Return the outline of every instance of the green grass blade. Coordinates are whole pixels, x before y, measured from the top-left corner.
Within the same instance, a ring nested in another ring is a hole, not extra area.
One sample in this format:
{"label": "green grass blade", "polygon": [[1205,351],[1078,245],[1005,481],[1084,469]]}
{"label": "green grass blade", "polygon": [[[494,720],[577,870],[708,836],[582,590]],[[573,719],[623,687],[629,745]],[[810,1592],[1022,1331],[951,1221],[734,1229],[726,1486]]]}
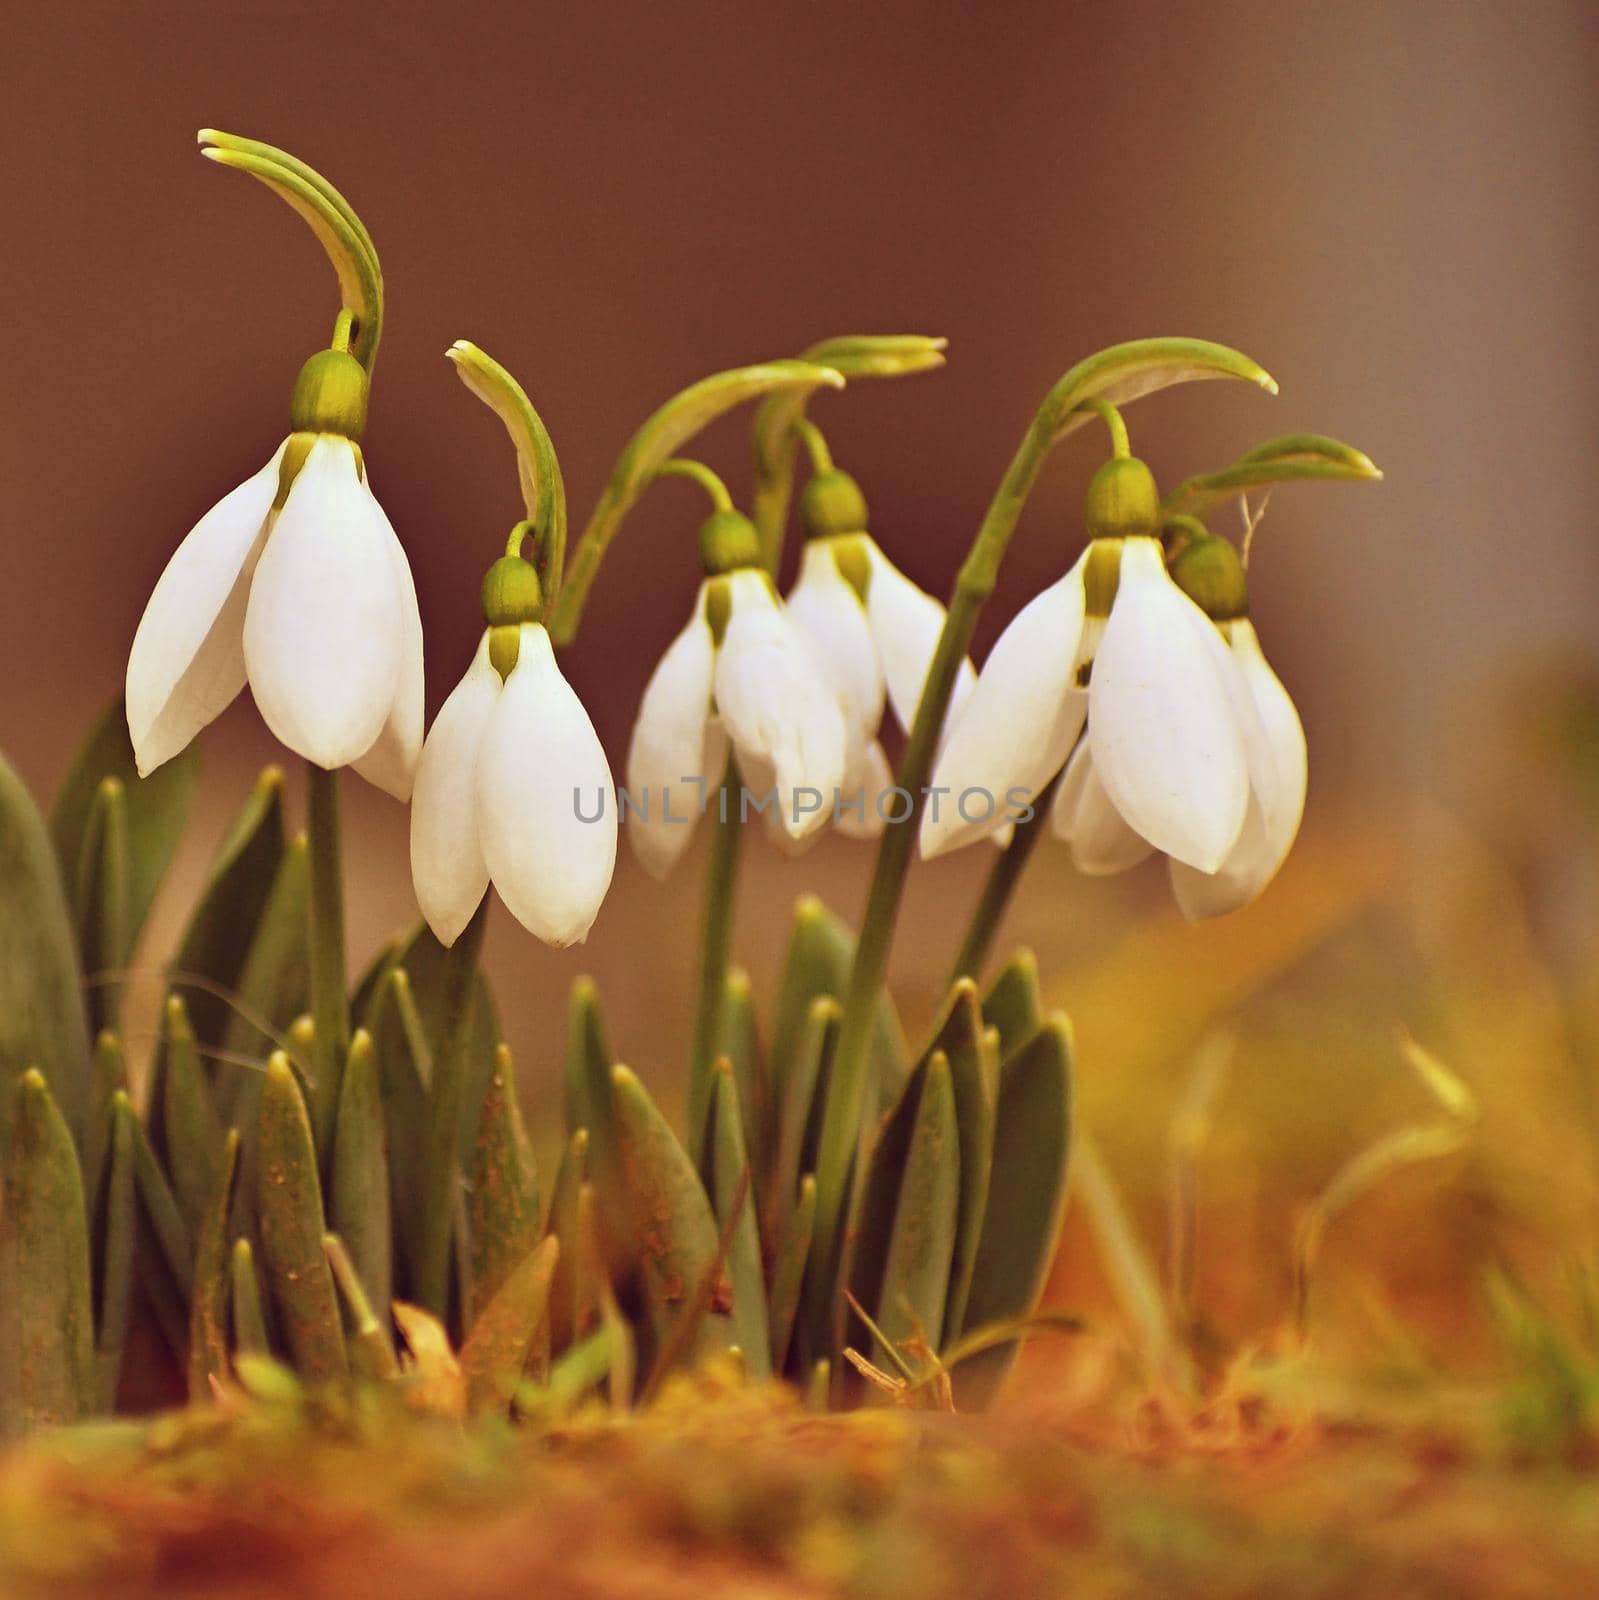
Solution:
{"label": "green grass blade", "polygon": [[95,1192],[94,1227],[94,1280],[97,1287],[96,1323],[97,1410],[112,1411],[119,1386],[128,1325],[136,1241],[135,1144],[137,1117],[125,1092],[116,1092],[103,1113],[108,1125],[107,1154]]}
{"label": "green grass blade", "polygon": [[126,790],[121,779],[110,775],[101,780],[90,807],[76,870],[69,879],[81,964],[87,980],[86,1003],[90,1031],[120,1027],[121,997],[133,944],[130,928],[129,820]]}
{"label": "green grass blade", "polygon": [[760,1382],[770,1376],[770,1338],[760,1239],[751,1169],[744,1140],[744,1124],[732,1065],[724,1056],[715,1063],[705,1156],[702,1164],[719,1228],[733,1227],[726,1264],[732,1295],[733,1336],[744,1353],[750,1376]]}
{"label": "green grass blade", "polygon": [[366,1292],[386,1314],[392,1295],[392,1243],[391,1202],[384,1116],[377,1065],[370,1035],[360,1027],[353,1034],[342,1079],[336,1119],[331,1184],[331,1221]]}
{"label": "green grass blade", "polygon": [[239,1355],[265,1356],[271,1353],[255,1267],[253,1247],[247,1238],[235,1240],[230,1259],[231,1310],[234,1348]]}
{"label": "green grass blade", "polygon": [[213,1190],[199,1223],[193,1293],[190,1310],[188,1371],[187,1376],[189,1399],[196,1404],[213,1398],[213,1382],[223,1380],[228,1370],[227,1318],[231,1284],[228,1240],[234,1188],[239,1168],[240,1135],[236,1129],[228,1130],[213,1180]]}
{"label": "green grass blade", "polygon": [[772,1370],[781,1373],[786,1369],[814,1226],[816,1199],[815,1176],[807,1174],[799,1185],[798,1197],[786,1221],[776,1255],[769,1301]]}
{"label": "green grass blade", "polygon": [[208,1214],[216,1187],[218,1163],[223,1137],[184,1002],[176,993],[166,1001],[163,1072],[162,1076],[163,1109],[161,1141],[167,1169],[190,1236],[199,1239],[202,1219]]}
{"label": "green grass blade", "polygon": [[537,1171],[519,1111],[513,1064],[508,1048],[499,1046],[496,1069],[483,1100],[477,1135],[466,1171],[469,1260],[473,1299],[465,1322],[469,1330],[539,1240],[540,1218]]}

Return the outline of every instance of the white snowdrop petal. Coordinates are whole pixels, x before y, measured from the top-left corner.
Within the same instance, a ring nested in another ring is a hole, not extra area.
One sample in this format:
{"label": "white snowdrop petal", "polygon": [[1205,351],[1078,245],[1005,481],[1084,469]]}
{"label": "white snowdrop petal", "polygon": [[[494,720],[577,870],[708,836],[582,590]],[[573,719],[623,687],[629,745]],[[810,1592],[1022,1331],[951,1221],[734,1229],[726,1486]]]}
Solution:
{"label": "white snowdrop petal", "polygon": [[894,778],[881,744],[874,740],[867,748],[861,761],[844,783],[837,823],[839,831],[848,838],[865,840],[876,839],[882,833],[887,815],[898,815],[894,797],[884,797],[894,784]]}
{"label": "white snowdrop petal", "polygon": [[1124,544],[1119,589],[1094,660],[1089,691],[1089,732],[1096,772],[1116,810],[1134,830],[1162,851],[1205,872],[1218,869],[1243,827],[1251,793],[1244,740],[1239,729],[1228,677],[1236,673],[1214,624],[1168,577],[1157,540],[1133,537]]}
{"label": "white snowdrop petal", "polygon": [[348,765],[371,749],[382,731],[396,696],[404,650],[401,596],[386,529],[357,473],[354,451],[345,439],[319,435],[268,537],[252,580],[244,627],[244,651],[251,689],[265,721],[279,741],[325,769]]}
{"label": "white snowdrop petal", "polygon": [[[867,588],[867,615],[896,719],[907,732],[912,725],[946,618],[946,607],[903,574],[872,540],[868,542],[871,559],[871,578]],[[943,741],[977,679],[970,660],[963,658],[941,736]]]}
{"label": "white snowdrop petal", "polygon": [[478,765],[479,818],[484,856],[496,890],[517,920],[548,945],[565,946],[584,940],[605,898],[615,865],[618,808],[609,766],[588,714],[560,671],[544,627],[535,623],[521,626],[518,661],[499,696],[484,735]]}
{"label": "white snowdrop petal", "polygon": [[1068,842],[1074,866],[1086,876],[1111,876],[1136,866],[1152,854],[1153,846],[1127,824],[1110,800],[1095,770],[1090,740],[1081,741],[1069,759],[1051,809],[1051,827],[1057,836]]}
{"label": "white snowdrop petal", "polygon": [[206,512],[173,554],[150,596],[130,650],[125,690],[127,720],[139,772],[144,776],[180,751],[237,696],[247,680],[242,637],[249,586],[276,493],[283,445],[265,466]]}
{"label": "white snowdrop petal", "polygon": [[411,808],[410,849],[414,889],[423,916],[442,945],[452,945],[467,925],[488,887],[489,873],[481,844],[478,813],[478,768],[483,739],[501,690],[501,681],[489,658],[489,636],[486,629],[472,665],[442,706],[424,743],[416,769]]}
{"label": "white snowdrop petal", "polygon": [[884,707],[884,678],[866,611],[856,591],[839,572],[831,539],[810,539],[804,547],[798,580],[784,603],[787,615],[810,635],[857,731],[863,748],[876,736]]}
{"label": "white snowdrop petal", "polygon": [[726,738],[712,716],[713,638],[704,616],[703,590],[692,619],[668,648],[647,684],[631,736],[626,768],[627,832],[636,858],[654,877],[664,877],[687,848],[700,814],[722,772],[726,756]]}
{"label": "white snowdrop petal", "polygon": [[934,770],[932,785],[950,791],[947,799],[935,809],[930,802],[923,813],[920,836],[921,853],[929,858],[971,842],[997,829],[998,822],[972,824],[964,820],[955,801],[968,789],[994,795],[997,818],[1031,800],[1059,769],[1081,729],[1087,699],[1073,689],[1083,625],[1084,595],[1081,558],[1063,578],[1040,593],[1016,615],[994,646],[949,735]]}
{"label": "white snowdrop petal", "polygon": [[1278,869],[1293,844],[1302,819],[1307,790],[1308,760],[1303,724],[1286,689],[1263,656],[1255,630],[1246,618],[1231,624],[1231,654],[1263,728],[1275,781],[1275,792],[1264,811],[1271,861],[1268,877]]}
{"label": "white snowdrop petal", "polygon": [[742,764],[767,762],[772,769],[784,829],[800,838],[820,827],[830,818],[835,794],[844,780],[848,750],[846,722],[836,690],[809,636],[784,614],[759,573],[741,570],[730,575],[733,590],[731,612],[715,664],[714,689],[717,709]]}
{"label": "white snowdrop petal", "polygon": [[406,555],[381,504],[369,493],[372,507],[387,533],[390,555],[401,597],[401,663],[395,695],[383,728],[375,744],[352,766],[362,778],[403,802],[410,800],[422,738],[425,709],[424,641],[414,581]]}

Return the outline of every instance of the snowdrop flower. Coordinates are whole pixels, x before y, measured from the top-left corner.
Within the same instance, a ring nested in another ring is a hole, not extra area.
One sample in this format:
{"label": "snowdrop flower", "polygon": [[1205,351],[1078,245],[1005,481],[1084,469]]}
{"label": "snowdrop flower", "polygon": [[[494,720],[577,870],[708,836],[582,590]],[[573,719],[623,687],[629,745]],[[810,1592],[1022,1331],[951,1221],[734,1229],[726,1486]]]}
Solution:
{"label": "snowdrop flower", "polygon": [[247,681],[266,724],[283,744],[324,769],[352,765],[363,777],[402,800],[409,798],[422,734],[423,694],[422,634],[414,586],[405,553],[367,480],[358,440],[366,414],[366,374],[349,353],[330,349],[314,355],[301,371],[291,407],[292,433],[268,463],[204,515],[175,552],[151,595],[132,644],[126,678],[126,715],[138,769],[143,776],[177,754],[236,697]]}
{"label": "snowdrop flower", "polygon": [[584,941],[610,885],[616,855],[616,800],[608,761],[588,714],[562,674],[542,621],[542,600],[536,569],[520,556],[505,556],[490,569],[482,590],[487,625],[471,667],[440,709],[422,749],[411,806],[411,860],[415,892],[425,919],[442,945],[451,946],[471,920],[491,882],[517,921],[549,945],[564,946]]}
{"label": "snowdrop flower", "polygon": [[[945,607],[899,571],[866,530],[868,512],[855,480],[832,468],[810,478],[801,504],[807,534],[798,579],[786,602],[787,613],[816,641],[847,716],[851,754],[847,790],[865,782],[867,826],[856,831],[869,834],[881,831],[884,810],[877,797],[893,783],[877,737],[887,698],[903,730],[911,728],[945,619]],[[945,724],[947,731],[971,691],[976,675],[969,660],[962,661]]]}
{"label": "snowdrop flower", "polygon": [[758,801],[773,793],[777,828],[792,841],[809,837],[831,817],[850,769],[849,730],[829,668],[807,633],[787,614],[760,562],[754,525],[736,511],[719,511],[703,526],[700,543],[705,572],[690,621],[668,648],[646,687],[628,754],[629,837],[640,863],[656,877],[664,876],[686,850],[697,817],[714,795],[731,748],[737,758],[745,790]]}
{"label": "snowdrop flower", "polygon": [[1280,865],[1297,831],[1305,791],[1305,741],[1292,704],[1265,662],[1243,610],[1241,567],[1221,626],[1172,579],[1154,531],[1158,501],[1152,477],[1141,463],[1120,458],[1099,471],[1087,497],[1090,545],[1067,575],[1024,607],[997,642],[934,773],[933,786],[949,791],[941,807],[925,812],[920,841],[925,856],[938,855],[993,830],[995,818],[968,821],[957,800],[972,789],[1018,801],[1032,799],[1065,767],[1050,819],[1085,873],[1117,873],[1158,849],[1168,855],[1179,908],[1191,918],[1220,914],[1253,899]]}

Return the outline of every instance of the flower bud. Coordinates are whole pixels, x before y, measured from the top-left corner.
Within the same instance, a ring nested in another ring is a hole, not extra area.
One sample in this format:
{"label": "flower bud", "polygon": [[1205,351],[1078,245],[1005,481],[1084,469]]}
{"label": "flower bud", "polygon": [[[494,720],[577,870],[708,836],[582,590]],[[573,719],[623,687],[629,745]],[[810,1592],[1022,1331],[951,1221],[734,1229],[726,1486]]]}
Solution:
{"label": "flower bud", "polygon": [[1105,463],[1094,475],[1087,490],[1085,509],[1086,529],[1091,538],[1150,535],[1154,533],[1159,513],[1159,496],[1153,475],[1143,462],[1134,458],[1117,458]]}
{"label": "flower bud", "polygon": [[331,434],[358,441],[363,432],[367,414],[368,378],[360,362],[348,352],[327,348],[314,354],[302,367],[291,398],[291,428],[296,432]]}
{"label": "flower bud", "polygon": [[515,627],[524,622],[542,621],[543,601],[541,585],[535,565],[521,556],[506,555],[494,562],[485,575],[481,590],[481,603],[485,621],[492,627]]}
{"label": "flower bud", "polygon": [[699,535],[700,554],[705,574],[714,576],[742,568],[762,565],[759,537],[754,525],[746,516],[734,510],[716,511],[702,526]]}
{"label": "flower bud", "polygon": [[1169,571],[1174,582],[1216,623],[1225,623],[1248,614],[1248,586],[1243,566],[1235,547],[1226,539],[1209,533],[1193,537],[1170,562]]}
{"label": "flower bud", "polygon": [[801,516],[807,536],[813,538],[861,532],[867,528],[867,509],[863,494],[854,479],[840,470],[835,469],[813,475],[804,490],[801,501]]}

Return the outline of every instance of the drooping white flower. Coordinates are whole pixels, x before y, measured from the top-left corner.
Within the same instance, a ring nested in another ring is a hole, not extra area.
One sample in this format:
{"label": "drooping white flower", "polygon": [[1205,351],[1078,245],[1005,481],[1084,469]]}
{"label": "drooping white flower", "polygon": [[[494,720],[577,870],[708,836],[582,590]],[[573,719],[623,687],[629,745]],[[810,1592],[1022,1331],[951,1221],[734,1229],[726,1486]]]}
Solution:
{"label": "drooping white flower", "polygon": [[[428,734],[418,766],[411,815],[411,860],[415,892],[425,919],[442,944],[451,946],[467,926],[491,883],[517,921],[549,945],[564,946],[584,941],[610,885],[616,855],[617,807],[609,764],[587,712],[558,667],[548,634],[538,621],[487,627],[470,668],[441,708]],[[503,678],[500,664],[514,658]]]}
{"label": "drooping white flower", "polygon": [[[281,743],[325,769],[352,764],[361,775],[401,800],[409,798],[422,732],[424,687],[421,626],[412,577],[403,549],[367,481],[360,448],[345,432],[299,427],[316,418],[296,415],[296,430],[264,467],[205,514],[174,553],[150,597],[129,654],[125,710],[138,769],[144,775],[175,756],[249,684],[265,721]],[[356,370],[341,375],[364,396],[365,377],[352,357],[325,351]]]}
{"label": "drooping white flower", "polygon": [[[813,637],[839,694],[848,721],[851,753],[845,789],[852,794],[864,788],[866,827],[850,829],[853,813],[841,813],[841,831],[870,835],[882,831],[884,810],[878,799],[893,783],[877,738],[887,700],[905,732],[912,726],[946,616],[945,607],[901,572],[866,531],[866,508],[858,487],[845,473],[832,470],[817,474],[809,483],[801,506],[807,533],[797,580],[785,603],[789,614]],[[977,677],[968,658],[962,660],[945,721],[948,730]]]}
{"label": "drooping white flower", "polygon": [[701,811],[715,804],[730,746],[737,758],[746,793],[775,809],[776,825],[789,839],[805,839],[831,818],[850,769],[849,732],[833,678],[808,634],[788,615],[765,572],[750,564],[708,575],[700,587],[691,620],[665,652],[646,688],[630,743],[627,769],[628,833],[641,864],[656,877],[664,876],[686,849]]}
{"label": "drooping white flower", "polygon": [[998,641],[934,772],[933,787],[948,790],[938,811],[926,810],[920,840],[924,856],[938,855],[994,830],[993,817],[969,823],[956,803],[963,790],[995,795],[1011,808],[1032,802],[1065,766],[1052,807],[1052,826],[1071,845],[1074,861],[1085,873],[1118,873],[1157,850],[1169,856],[1178,906],[1191,918],[1221,914],[1253,899],[1281,864],[1296,833],[1305,793],[1305,740],[1291,702],[1262,657],[1252,628],[1240,615],[1218,624],[1172,580],[1158,540],[1149,531],[1105,532],[1102,528],[1071,570],[1021,611]]}

